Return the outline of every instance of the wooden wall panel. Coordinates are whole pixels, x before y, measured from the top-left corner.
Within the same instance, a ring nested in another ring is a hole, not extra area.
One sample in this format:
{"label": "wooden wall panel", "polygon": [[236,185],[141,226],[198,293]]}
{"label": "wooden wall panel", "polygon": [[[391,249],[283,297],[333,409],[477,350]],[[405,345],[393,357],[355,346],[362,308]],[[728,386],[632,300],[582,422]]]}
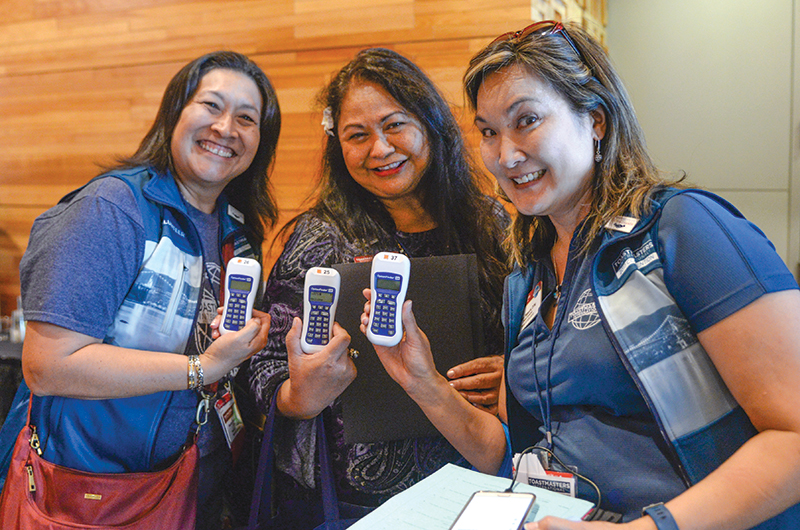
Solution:
{"label": "wooden wall panel", "polygon": [[[99,172],[98,164],[110,164],[115,156],[131,154],[150,125],[167,82],[183,64],[205,52],[228,48],[248,54],[264,69],[276,87],[284,118],[273,182],[284,222],[304,209],[303,202],[313,190],[323,143],[319,109],[314,108],[314,98],[330,76],[364,47],[380,45],[407,55],[427,72],[453,106],[474,146],[476,139],[470,128],[471,117],[464,114],[460,80],[469,58],[496,35],[544,18],[577,20],[604,41],[605,0],[239,0],[198,2],[186,0],[0,0],[4,17],[0,23],[0,142],[5,151],[0,167],[0,313],[9,314],[19,290],[17,269],[34,218],[64,195]],[[281,248],[275,246],[266,262],[267,269]]]}
{"label": "wooden wall panel", "polygon": [[[530,21],[532,15],[576,19],[590,18],[594,10],[585,10],[574,0],[529,1],[523,0],[488,1],[484,0],[240,0],[193,2],[185,0],[132,2],[131,1],[36,2],[37,8],[25,10],[0,24],[0,73],[10,75],[58,70],[68,70],[189,60],[204,50],[231,48],[250,54],[308,49],[322,49],[346,46],[367,46],[385,42],[431,41],[467,37],[492,36]],[[14,7],[24,2],[2,2]]]}

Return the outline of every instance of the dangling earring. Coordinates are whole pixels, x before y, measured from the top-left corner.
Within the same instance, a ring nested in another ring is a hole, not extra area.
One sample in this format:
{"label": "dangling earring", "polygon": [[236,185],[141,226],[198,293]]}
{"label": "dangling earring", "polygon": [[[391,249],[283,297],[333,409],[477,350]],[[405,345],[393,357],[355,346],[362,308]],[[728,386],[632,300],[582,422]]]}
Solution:
{"label": "dangling earring", "polygon": [[600,150],[600,145],[601,141],[599,138],[597,141],[596,153],[594,159],[596,163],[600,163],[602,161],[603,157],[603,156]]}

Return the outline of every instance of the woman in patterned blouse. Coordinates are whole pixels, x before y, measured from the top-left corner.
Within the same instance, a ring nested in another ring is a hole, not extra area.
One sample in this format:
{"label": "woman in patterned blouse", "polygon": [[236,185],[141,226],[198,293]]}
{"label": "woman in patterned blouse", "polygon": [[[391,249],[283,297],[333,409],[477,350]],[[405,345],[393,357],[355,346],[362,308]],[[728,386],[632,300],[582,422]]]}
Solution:
{"label": "woman in patterned blouse", "polygon": [[322,412],[330,442],[339,501],[372,508],[450,462],[464,462],[456,450],[442,437],[424,438],[365,444],[345,444],[339,395],[353,380],[357,372],[347,353],[349,334],[337,325],[331,343],[321,352],[307,356],[299,350],[304,276],[308,268],[355,261],[382,251],[401,251],[412,257],[472,253],[477,254],[487,347],[486,355],[450,369],[447,374],[455,388],[476,406],[495,413],[502,372],[502,327],[500,321],[502,282],[507,271],[501,242],[508,217],[502,206],[482,193],[483,175],[473,166],[450,108],[426,75],[408,59],[388,49],[365,49],[338,72],[320,96],[328,142],[323,157],[320,189],[314,207],[292,221],[283,231],[292,231],[267,283],[263,309],[271,314],[272,324],[267,348],[253,357],[249,368],[250,386],[260,410],[266,413],[273,399],[277,399],[276,442],[276,496],[280,507],[299,499],[319,506],[319,484],[315,477],[315,439],[312,419]]}

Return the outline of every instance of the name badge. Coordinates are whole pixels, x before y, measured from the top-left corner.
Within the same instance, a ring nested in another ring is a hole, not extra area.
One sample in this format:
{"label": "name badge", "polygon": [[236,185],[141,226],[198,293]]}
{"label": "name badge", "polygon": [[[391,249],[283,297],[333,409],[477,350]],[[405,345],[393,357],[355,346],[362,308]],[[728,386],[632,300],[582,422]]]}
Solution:
{"label": "name badge", "polygon": [[245,220],[245,218],[243,214],[238,210],[231,205],[228,205],[228,215],[239,222],[240,223],[244,224]]}
{"label": "name badge", "polygon": [[576,493],[576,478],[574,474],[567,472],[561,472],[550,469],[545,469],[537,455],[529,453],[524,455],[521,459],[519,454],[515,455],[514,460],[517,464],[517,479],[522,482],[551,491],[574,497]]}
{"label": "name badge", "polygon": [[226,441],[233,454],[234,461],[238,458],[244,439],[244,424],[242,419],[230,386],[226,382],[226,392],[217,399],[214,406],[220,420]]}
{"label": "name badge", "polygon": [[607,229],[625,233],[630,233],[633,229],[638,221],[638,219],[636,218],[624,216],[619,216],[607,222],[605,226]]}
{"label": "name badge", "polygon": [[542,300],[542,283],[540,280],[535,287],[529,292],[527,299],[524,313],[521,328],[521,330],[526,328],[535,318],[539,312]]}

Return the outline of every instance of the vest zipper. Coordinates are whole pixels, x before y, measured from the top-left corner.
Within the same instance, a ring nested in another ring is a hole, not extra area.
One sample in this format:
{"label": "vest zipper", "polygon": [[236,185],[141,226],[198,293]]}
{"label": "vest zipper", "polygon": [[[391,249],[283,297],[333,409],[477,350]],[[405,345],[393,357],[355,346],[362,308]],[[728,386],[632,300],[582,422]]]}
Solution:
{"label": "vest zipper", "polygon": [[176,315],[178,303],[179,303],[184,284],[184,279],[187,269],[184,255],[180,252],[181,268],[180,273],[174,284],[164,321],[161,329],[161,333],[166,334],[170,332],[173,326],[174,319]]}
{"label": "vest zipper", "polygon": [[[663,421],[637,373],[631,364],[616,336],[607,321],[595,287],[595,273],[602,255],[610,245],[610,241],[603,241],[592,262],[590,277],[590,287],[602,325],[617,355],[634,382],[645,402],[654,419],[656,424],[670,454],[670,461],[675,466],[679,476],[688,488],[693,485],[688,473],[672,441],[667,434]],[[642,227],[632,232],[611,241],[615,244],[621,241],[632,240],[636,236],[650,229],[656,220],[655,216]]]}

